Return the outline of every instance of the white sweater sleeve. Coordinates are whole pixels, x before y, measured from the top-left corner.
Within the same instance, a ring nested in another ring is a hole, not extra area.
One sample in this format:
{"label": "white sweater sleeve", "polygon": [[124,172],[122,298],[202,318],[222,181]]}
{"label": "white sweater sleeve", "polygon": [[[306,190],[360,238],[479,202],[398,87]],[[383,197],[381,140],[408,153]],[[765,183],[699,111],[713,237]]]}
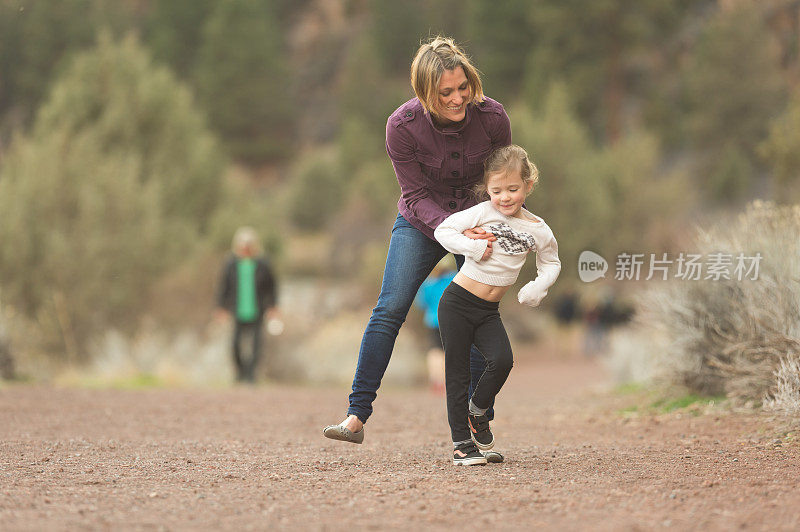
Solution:
{"label": "white sweater sleeve", "polygon": [[478,204],[468,209],[453,214],[446,218],[434,231],[434,236],[444,248],[453,253],[463,255],[471,258],[477,262],[481,260],[488,244],[487,239],[472,239],[462,234],[464,230],[475,228],[481,224],[485,206],[484,204]]}
{"label": "white sweater sleeve", "polygon": [[548,228],[548,236],[541,242],[536,241],[536,256],[537,276],[535,280],[528,283],[519,290],[518,297],[518,302],[534,307],[537,307],[548,293],[548,289],[554,284],[561,270],[561,264],[558,255],[558,248],[557,243],[552,233]]}

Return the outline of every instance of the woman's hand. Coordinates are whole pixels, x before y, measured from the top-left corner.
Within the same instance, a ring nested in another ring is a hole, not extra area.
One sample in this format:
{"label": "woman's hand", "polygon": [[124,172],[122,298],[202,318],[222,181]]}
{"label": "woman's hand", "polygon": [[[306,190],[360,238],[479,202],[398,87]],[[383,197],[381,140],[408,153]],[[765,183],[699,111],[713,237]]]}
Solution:
{"label": "woman's hand", "polygon": [[482,261],[488,259],[492,253],[492,242],[498,240],[493,234],[479,227],[465,230],[462,234],[472,239],[487,239],[487,246],[480,260]]}
{"label": "woman's hand", "polygon": [[490,240],[488,241],[487,242],[487,246],[485,250],[483,255],[480,260],[482,261],[486,260],[491,256],[492,252],[492,241]]}
{"label": "woman's hand", "polygon": [[479,227],[474,228],[465,230],[462,234],[472,239],[488,239],[490,242],[498,240],[493,234],[493,233],[485,231],[485,230]]}

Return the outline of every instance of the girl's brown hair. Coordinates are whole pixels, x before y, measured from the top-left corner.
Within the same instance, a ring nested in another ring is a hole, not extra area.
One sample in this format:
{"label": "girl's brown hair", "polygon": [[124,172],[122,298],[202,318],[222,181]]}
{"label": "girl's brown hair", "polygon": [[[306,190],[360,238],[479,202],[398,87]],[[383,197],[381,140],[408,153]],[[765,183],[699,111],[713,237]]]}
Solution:
{"label": "girl's brown hair", "polygon": [[484,168],[483,179],[479,184],[475,186],[474,191],[479,199],[485,199],[487,195],[487,182],[490,176],[499,173],[507,173],[511,171],[518,171],[524,184],[533,183],[532,191],[538,182],[539,176],[538,170],[534,163],[530,161],[528,154],[523,148],[517,145],[510,145],[496,149],[488,156],[484,163]]}
{"label": "girl's brown hair", "polygon": [[417,97],[428,112],[437,115],[438,97],[438,88],[444,70],[453,70],[459,66],[463,68],[470,91],[470,100],[467,104],[474,102],[480,103],[484,100],[484,96],[479,72],[472,64],[467,56],[451,38],[437,36],[428,42],[421,45],[413,60],[411,68],[411,84]]}

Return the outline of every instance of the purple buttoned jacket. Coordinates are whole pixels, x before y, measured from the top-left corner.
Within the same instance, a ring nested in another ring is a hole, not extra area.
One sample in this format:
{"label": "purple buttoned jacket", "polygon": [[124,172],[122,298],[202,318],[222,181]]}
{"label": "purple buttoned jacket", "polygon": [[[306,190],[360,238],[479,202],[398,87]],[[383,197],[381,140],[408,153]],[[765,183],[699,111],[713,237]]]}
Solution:
{"label": "purple buttoned jacket", "polygon": [[398,202],[399,213],[412,225],[432,239],[435,228],[449,215],[476,205],[479,201],[470,190],[482,179],[484,161],[494,149],[511,144],[511,131],[509,118],[501,104],[486,96],[483,102],[468,104],[464,121],[453,127],[441,129],[435,128],[430,115],[422,106],[418,98],[413,98],[399,107],[388,119],[386,130],[386,147],[401,189],[401,196]]}

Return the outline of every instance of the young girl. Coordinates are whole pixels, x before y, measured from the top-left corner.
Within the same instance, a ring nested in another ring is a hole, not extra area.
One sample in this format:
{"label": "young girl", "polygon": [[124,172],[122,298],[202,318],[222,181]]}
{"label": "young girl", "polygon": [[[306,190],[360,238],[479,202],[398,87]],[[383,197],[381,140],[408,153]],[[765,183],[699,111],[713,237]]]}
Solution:
{"label": "young girl", "polygon": [[[536,251],[537,277],[518,292],[518,301],[536,308],[558,276],[561,266],[553,233],[544,221],[523,208],[524,201],[538,180],[538,171],[521,147],[511,144],[493,152],[486,161],[481,193],[488,196],[489,200],[447,217],[436,229],[434,235],[446,250],[465,256],[465,263],[441,298],[438,311],[440,329],[445,351],[446,392],[448,416],[454,448],[453,463],[457,465],[478,465],[488,462],[479,450],[489,450],[495,445],[486,412],[506,380],[513,364],[511,347],[498,311],[500,300],[517,278],[528,252]],[[468,389],[470,381],[470,346],[474,343],[487,360],[486,368],[468,402]],[[462,234],[464,230],[480,227],[496,236],[496,241],[470,239]]]}

